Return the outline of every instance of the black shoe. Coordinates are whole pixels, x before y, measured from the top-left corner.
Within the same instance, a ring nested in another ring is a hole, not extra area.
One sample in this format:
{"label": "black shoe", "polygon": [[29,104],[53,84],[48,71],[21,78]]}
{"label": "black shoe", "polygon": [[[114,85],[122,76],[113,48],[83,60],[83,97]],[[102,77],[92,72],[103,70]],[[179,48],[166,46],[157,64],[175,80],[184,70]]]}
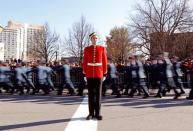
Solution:
{"label": "black shoe", "polygon": [[149,97],[151,96],[148,95],[146,95],[142,98],[145,99]]}
{"label": "black shoe", "polygon": [[20,92],[19,95],[24,95],[24,92]]}
{"label": "black shoe", "polygon": [[86,120],[89,120],[94,118],[94,116],[89,114],[86,118]]}
{"label": "black shoe", "polygon": [[117,93],[113,91],[111,94],[112,95],[116,95]]}
{"label": "black shoe", "polygon": [[162,94],[164,95],[162,96],[166,96],[166,90],[163,90]]}
{"label": "black shoe", "polygon": [[74,92],[70,93],[70,96],[75,96],[76,94],[77,93]]}
{"label": "black shoe", "polygon": [[191,100],[193,100],[193,97],[186,97],[186,99]]}
{"label": "black shoe", "polygon": [[49,88],[52,90],[50,91],[55,91],[55,88],[53,87]]}
{"label": "black shoe", "polygon": [[102,93],[102,96],[105,97],[107,95],[104,93]]}
{"label": "black shoe", "polygon": [[30,90],[28,90],[27,89],[26,94],[30,94]]}
{"label": "black shoe", "polygon": [[83,93],[78,93],[77,96],[83,96]]}
{"label": "black shoe", "polygon": [[139,92],[138,91],[137,96],[141,96],[141,92]]}
{"label": "black shoe", "polygon": [[62,95],[62,92],[58,92],[57,95]]}
{"label": "black shoe", "polygon": [[98,120],[102,120],[104,118],[100,115],[94,117]]}
{"label": "black shoe", "polygon": [[128,95],[128,91],[126,91],[122,94],[124,95]]}
{"label": "black shoe", "polygon": [[116,96],[116,98],[121,98],[121,94],[119,92]]}
{"label": "black shoe", "polygon": [[12,95],[14,94],[14,90],[13,88],[10,92],[11,96]]}
{"label": "black shoe", "polygon": [[35,95],[35,94],[34,90],[31,94],[30,92],[30,95]]}
{"label": "black shoe", "polygon": [[133,98],[135,96],[133,94],[129,94],[128,96],[129,98]]}
{"label": "black shoe", "polygon": [[181,91],[180,94],[185,94],[185,91]]}
{"label": "black shoe", "polygon": [[179,99],[177,98],[181,96],[181,94],[180,93],[177,93],[173,99]]}
{"label": "black shoe", "polygon": [[44,93],[41,95],[45,96],[49,95],[49,93]]}
{"label": "black shoe", "polygon": [[162,95],[160,94],[158,94],[153,97],[162,98]]}

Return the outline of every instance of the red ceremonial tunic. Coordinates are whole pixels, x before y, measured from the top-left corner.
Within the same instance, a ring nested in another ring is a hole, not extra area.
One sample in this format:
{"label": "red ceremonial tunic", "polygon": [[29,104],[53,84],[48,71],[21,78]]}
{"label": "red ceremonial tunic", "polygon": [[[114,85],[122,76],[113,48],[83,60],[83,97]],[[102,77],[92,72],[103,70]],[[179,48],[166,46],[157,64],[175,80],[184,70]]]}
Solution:
{"label": "red ceremonial tunic", "polygon": [[88,78],[101,78],[105,75],[107,74],[107,55],[106,48],[102,46],[96,45],[93,45],[89,46],[84,49],[83,66],[83,72],[86,76]]}

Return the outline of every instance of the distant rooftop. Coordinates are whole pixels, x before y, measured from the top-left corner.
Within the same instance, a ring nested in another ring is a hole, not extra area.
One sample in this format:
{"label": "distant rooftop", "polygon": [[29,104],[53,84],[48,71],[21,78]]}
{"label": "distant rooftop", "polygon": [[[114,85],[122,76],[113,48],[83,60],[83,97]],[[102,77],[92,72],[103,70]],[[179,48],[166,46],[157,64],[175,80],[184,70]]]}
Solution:
{"label": "distant rooftop", "polygon": [[25,27],[36,29],[42,29],[43,27],[43,25],[35,25],[24,23],[13,21],[8,21],[7,29],[8,28],[13,29]]}

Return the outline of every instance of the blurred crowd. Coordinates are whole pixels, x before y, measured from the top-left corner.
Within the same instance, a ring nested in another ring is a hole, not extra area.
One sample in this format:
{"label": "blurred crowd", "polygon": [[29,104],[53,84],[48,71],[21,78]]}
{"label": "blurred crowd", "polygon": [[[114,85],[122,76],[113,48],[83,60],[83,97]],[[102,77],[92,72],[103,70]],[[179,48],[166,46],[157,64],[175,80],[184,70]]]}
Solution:
{"label": "blurred crowd", "polygon": [[[112,90],[110,95],[115,95],[120,98],[122,95],[126,95],[129,97],[133,97],[136,95],[143,95],[143,98],[148,98],[151,94],[148,89],[158,89],[157,94],[156,92],[155,97],[162,97],[172,90],[175,92],[174,99],[176,99],[185,93],[185,86],[184,76],[189,74],[189,84],[192,88],[192,83],[193,58],[191,57],[184,60],[181,60],[176,56],[169,57],[169,52],[164,52],[164,53],[146,60],[144,56],[139,55],[130,57],[128,59],[125,63],[114,63],[110,58],[108,61],[108,73],[106,78],[103,83],[103,88],[102,93],[104,97],[107,93],[108,89]],[[68,90],[67,94],[72,95],[82,95],[87,83],[84,81],[84,77],[81,66],[76,63],[69,64],[67,60],[63,59],[63,60],[54,62],[38,61],[24,62],[20,60],[13,60],[4,62],[0,60],[0,93],[5,94],[20,94],[18,95],[29,94],[33,95],[36,94],[40,94],[47,95],[51,92],[56,92],[57,95],[62,95],[65,88]],[[193,98],[193,93],[192,95],[190,91],[188,98]]]}

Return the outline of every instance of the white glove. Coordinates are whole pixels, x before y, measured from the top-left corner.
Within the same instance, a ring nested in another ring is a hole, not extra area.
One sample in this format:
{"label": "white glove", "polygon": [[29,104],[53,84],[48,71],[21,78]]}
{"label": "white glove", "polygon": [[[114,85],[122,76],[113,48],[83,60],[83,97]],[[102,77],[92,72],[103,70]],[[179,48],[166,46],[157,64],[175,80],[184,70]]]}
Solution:
{"label": "white glove", "polygon": [[106,79],[106,77],[103,77],[103,81],[107,80]]}
{"label": "white glove", "polygon": [[87,82],[86,76],[85,78],[84,76],[84,81]]}

